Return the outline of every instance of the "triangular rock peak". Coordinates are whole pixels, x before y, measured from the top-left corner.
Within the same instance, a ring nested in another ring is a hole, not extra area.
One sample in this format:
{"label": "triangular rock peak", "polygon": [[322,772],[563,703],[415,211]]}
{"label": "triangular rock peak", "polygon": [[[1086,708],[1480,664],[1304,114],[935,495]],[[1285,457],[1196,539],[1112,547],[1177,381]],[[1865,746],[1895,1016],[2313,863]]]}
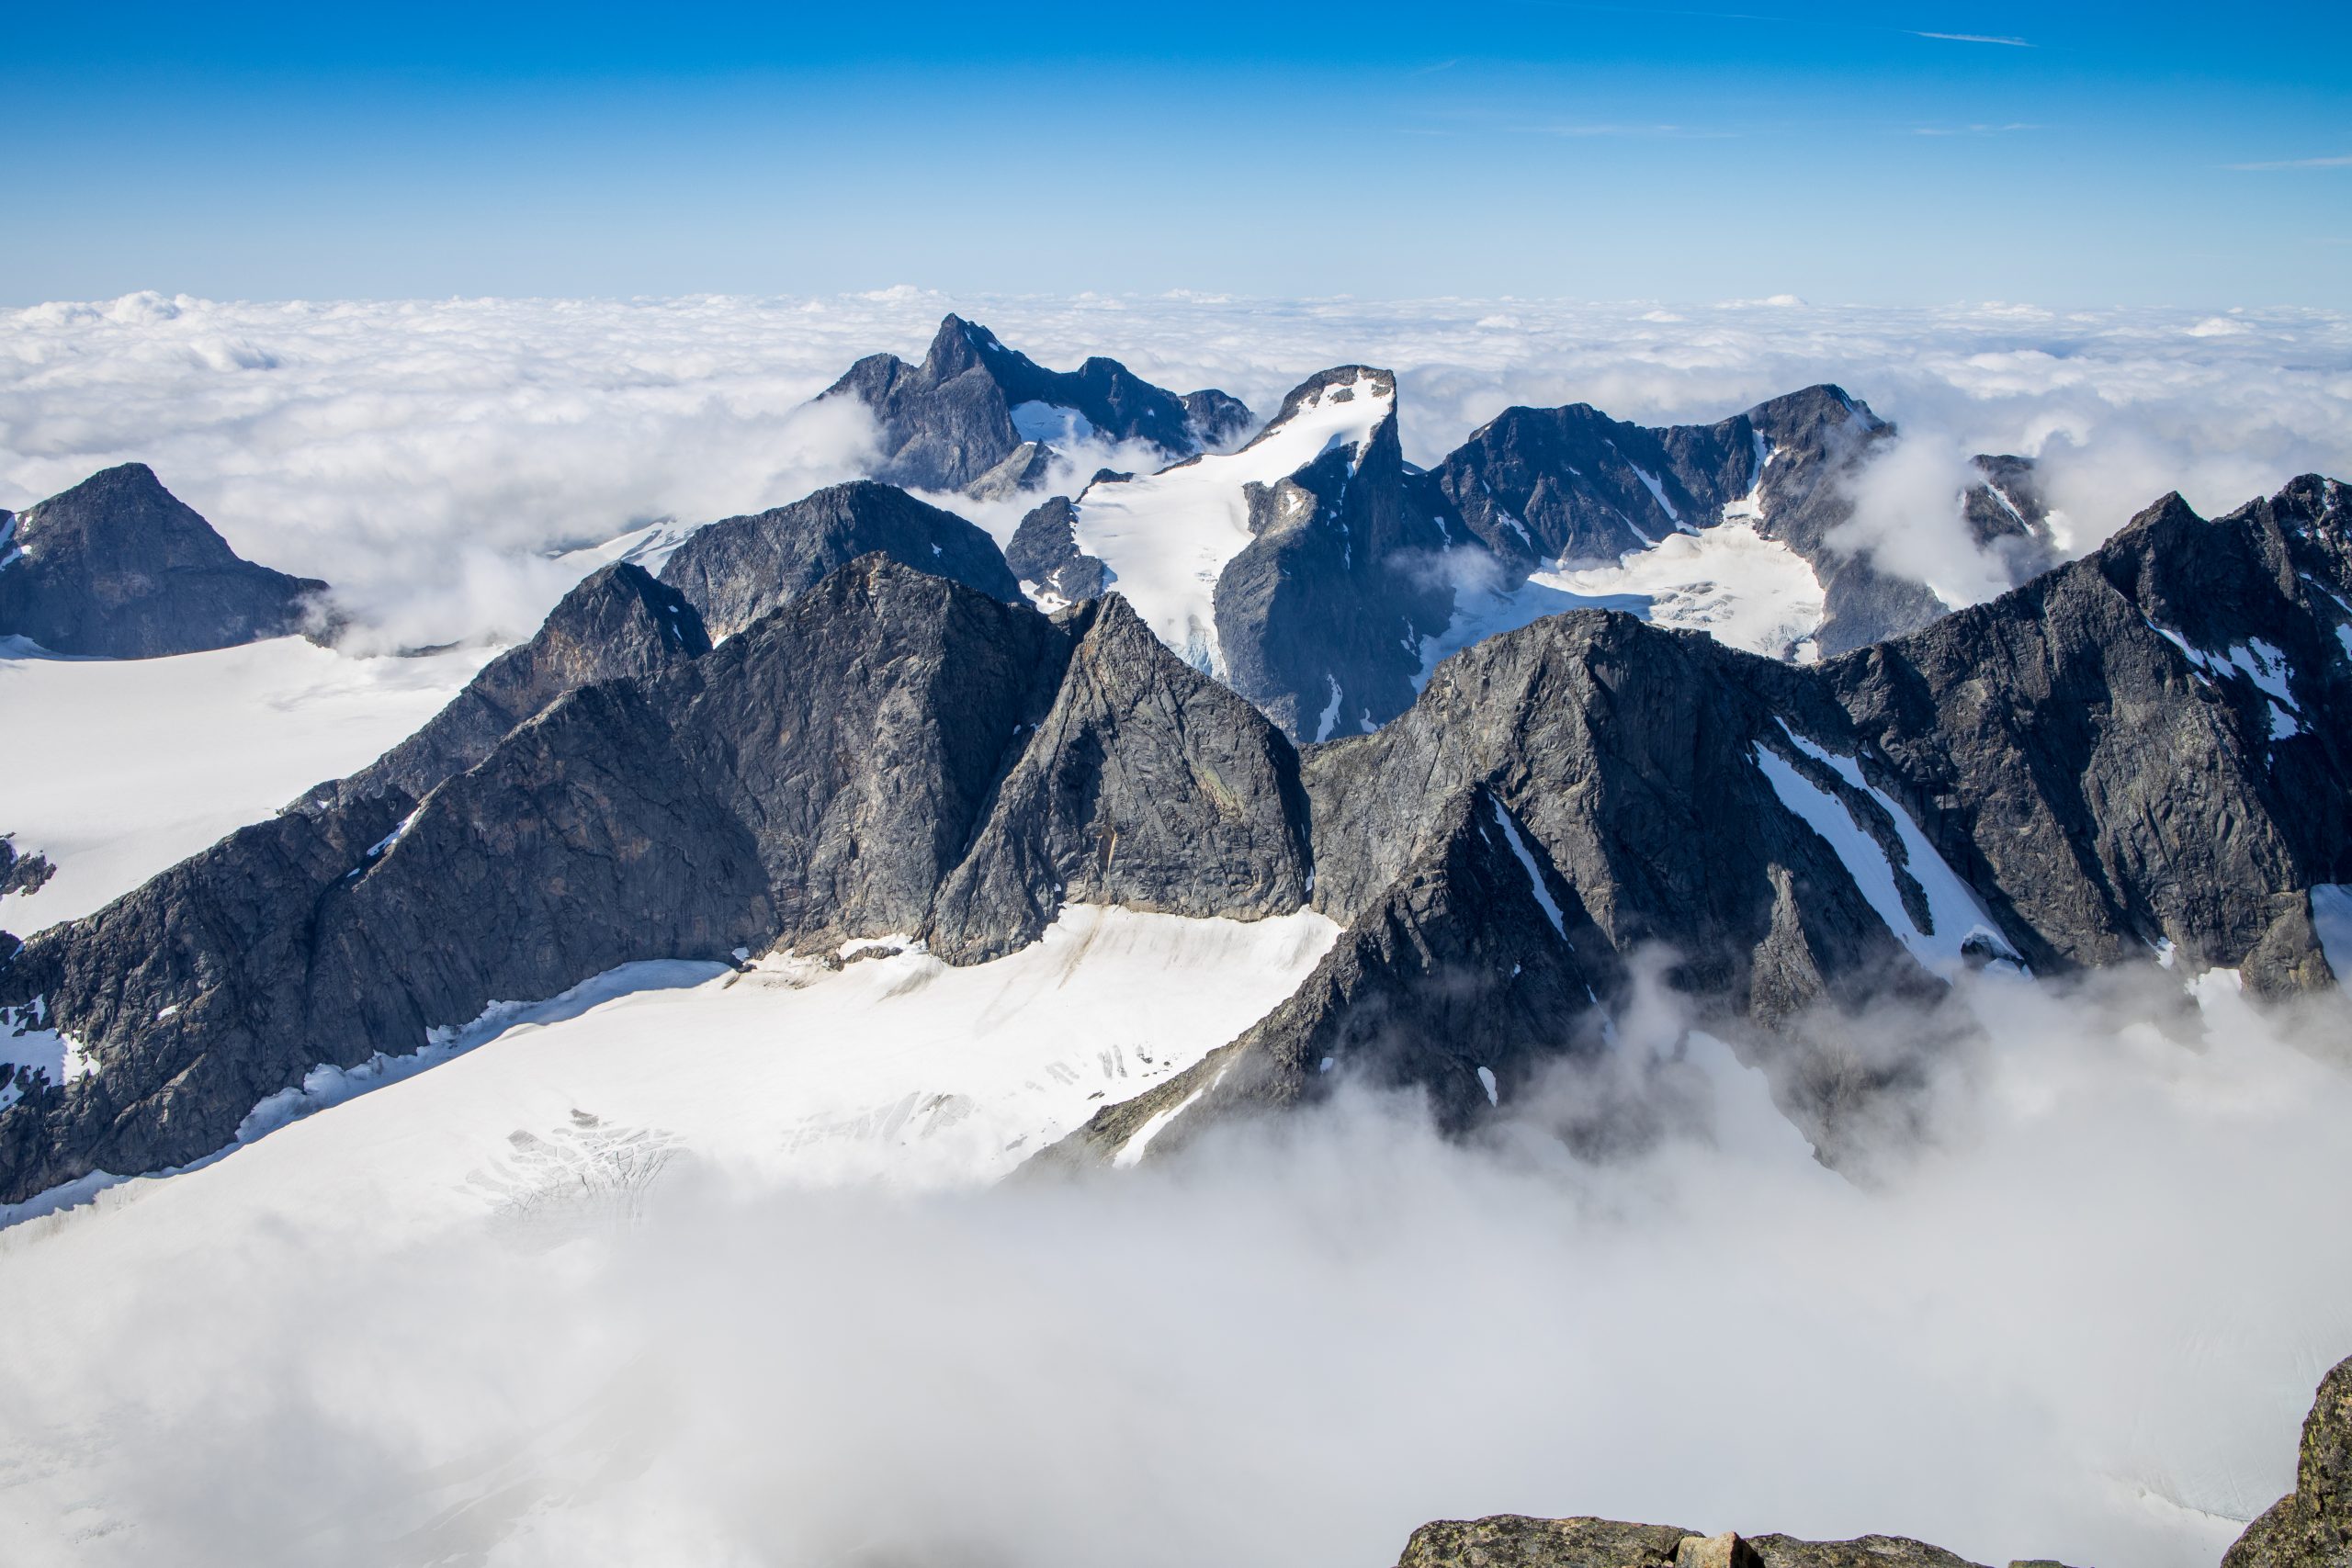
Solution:
{"label": "triangular rock peak", "polygon": [[0,636],[20,636],[53,652],[82,656],[147,658],[223,648],[325,626],[325,582],[290,576],[242,559],[203,517],[169,492],[148,466],[130,462],[106,470],[17,515],[0,513]]}
{"label": "triangular rock peak", "polygon": [[1170,461],[1231,444],[1252,422],[1245,405],[1214,389],[1180,396],[1142,379],[1113,359],[1091,356],[1075,371],[1051,371],[1001,343],[990,330],[952,314],[944,319],[922,360],[913,366],[888,353],[860,359],[821,396],[855,398],[871,409],[879,428],[882,460],[874,477],[912,489],[945,492],[980,488],[1005,494],[1042,480],[1044,450],[1093,435],[1111,441],[1147,443]]}

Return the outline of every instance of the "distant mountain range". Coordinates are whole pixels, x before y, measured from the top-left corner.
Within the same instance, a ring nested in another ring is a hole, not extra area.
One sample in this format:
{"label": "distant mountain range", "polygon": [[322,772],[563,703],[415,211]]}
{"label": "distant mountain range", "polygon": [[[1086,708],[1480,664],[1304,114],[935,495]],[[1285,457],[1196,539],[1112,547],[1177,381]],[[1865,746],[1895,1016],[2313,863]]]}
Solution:
{"label": "distant mountain range", "polygon": [[[2214,521],[2165,496],[2091,556],[2052,568],[2047,519],[2022,459],[1984,457],[1964,515],[2025,581],[1960,612],[1838,544],[1854,467],[1895,434],[1838,388],[1811,388],[1713,425],[1644,429],[1574,406],[1506,412],[1430,470],[1403,459],[1392,375],[1351,365],[1308,378],[1260,430],[1222,393],[1176,398],[1105,360],[1054,374],[951,316],[921,367],[867,358],[827,393],[873,404],[892,473],[932,496],[867,479],[689,532],[596,570],[418,734],[84,919],[0,944],[0,1027],[90,1066],[63,1082],[24,1066],[0,1094],[0,1203],[89,1176],[184,1166],[230,1145],[249,1111],[317,1067],[410,1052],[499,1000],[550,997],[623,963],[918,942],[949,964],[982,963],[1033,942],[1073,903],[1248,920],[1313,908],[1337,925],[1338,941],[1287,1001],[1138,1097],[1108,1104],[1049,1155],[1057,1166],[1166,1155],[1220,1120],[1313,1100],[1341,1076],[1421,1089],[1450,1128],[1475,1125],[1562,1055],[1604,1051],[1648,953],[1701,1018],[1768,1073],[1781,1108],[1834,1160],[1857,1104],[1910,1088],[1917,1065],[1845,1050],[1849,1021],[1885,997],[1934,1008],[1955,976],[1991,964],[2046,976],[2141,960],[2233,968],[2264,998],[2332,990],[2322,905],[2352,878],[2352,510],[2339,483],[2312,475]],[[115,469],[25,514],[6,631],[102,626],[110,564],[156,554],[122,649],[145,654],[290,630],[322,587],[243,564],[142,468]],[[1593,604],[1546,578],[1736,537],[1804,565],[1820,584],[1821,622],[1776,659]],[[1157,448],[1170,462],[1041,498],[1005,543],[935,502],[1028,482],[1045,447],[1088,431]]]}

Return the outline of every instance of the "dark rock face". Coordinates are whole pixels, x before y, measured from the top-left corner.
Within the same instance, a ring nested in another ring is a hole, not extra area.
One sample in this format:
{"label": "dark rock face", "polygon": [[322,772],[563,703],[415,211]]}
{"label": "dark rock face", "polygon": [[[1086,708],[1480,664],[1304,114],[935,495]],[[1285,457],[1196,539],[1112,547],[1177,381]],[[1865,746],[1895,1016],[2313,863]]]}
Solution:
{"label": "dark rock face", "polygon": [[1222,451],[1238,445],[1252,433],[1255,417],[1243,401],[1217,389],[1206,389],[1183,395],[1182,400],[1195,450]]}
{"label": "dark rock face", "polygon": [[992,540],[968,523],[887,486],[860,481],[823,490],[786,507],[712,524],[690,535],[670,556],[660,581],[626,560],[591,573],[560,602],[531,640],[494,660],[426,726],[357,774],[309,792],[294,807],[313,810],[329,801],[396,791],[420,800],[442,781],[482,761],[503,737],[573,689],[600,681],[650,676],[707,653],[713,636],[730,637],[856,557],[875,552],[1008,600],[1019,592]]}
{"label": "dark rock face", "polygon": [[0,897],[11,893],[31,894],[38,891],[54,874],[55,867],[41,854],[19,852],[13,840],[13,835],[0,835]]}
{"label": "dark rock face", "polygon": [[1105,591],[1111,581],[1107,567],[1099,558],[1082,554],[1076,544],[1074,526],[1076,510],[1069,498],[1057,495],[1025,514],[1004,555],[1009,567],[1020,580],[1070,604],[1095,598]]}
{"label": "dark rock face", "polygon": [[[1951,964],[2014,956],[2048,974],[2172,949],[2278,997],[2334,982],[2312,932],[2310,888],[2352,875],[2352,512],[2335,484],[2312,478],[2211,523],[2168,497],[2093,555],[1907,637],[1802,669],[1600,611],[1559,616],[1473,647],[1443,664],[1408,714],[1377,733],[1296,750],[1252,705],[1181,661],[1115,597],[1046,615],[872,554],[852,562],[707,653],[667,640],[671,603],[617,568],[578,608],[627,671],[556,697],[419,800],[395,780],[240,832],[90,919],[40,934],[0,964],[0,1005],[55,1020],[101,1067],[0,1110],[0,1201],[97,1168],[150,1169],[218,1149],[253,1104],[322,1058],[346,1066],[474,1017],[489,998],[548,997],[618,963],[910,933],[960,964],[1030,941],[1069,899],[1250,919],[1313,903],[1343,931],[1297,993],[1198,1067],[1099,1116],[1055,1157],[1106,1158],[1159,1111],[1179,1111],[1149,1148],[1178,1149],[1219,1118],[1310,1100],[1341,1072],[1424,1090],[1448,1126],[1467,1126],[1555,1057],[1597,1051],[1645,953],[1705,1023],[1765,1068],[1784,1110],[1834,1159],[1849,1113],[1917,1078],[1919,1061],[1872,1059],[1853,1047],[1870,1007],[1893,998],[1935,1010]],[[545,692],[527,660],[514,711]],[[541,652],[565,680],[554,630]]]}
{"label": "dark rock face", "polygon": [[656,581],[636,565],[624,562],[600,569],[569,592],[531,639],[492,660],[424,727],[356,775],[309,792],[295,807],[311,811],[334,801],[391,794],[420,800],[443,781],[481,762],[507,734],[577,687],[605,680],[650,675],[707,652],[711,645],[699,614],[681,592]]}
{"label": "dark rock face", "polygon": [[1824,666],[1819,678],[1897,776],[1928,835],[1994,907],[2021,953],[2039,969],[2113,962],[2168,941],[2198,963],[2240,966],[2256,991],[2278,996],[2324,984],[2324,966],[2310,932],[2308,887],[2351,877],[2352,655],[2337,629],[2352,623],[2346,542],[2352,518],[2337,485],[2306,477],[2278,495],[2209,523],[2169,496],[2090,556],[1912,636]]}
{"label": "dark rock face", "polygon": [[1251,542],[1227,562],[1215,585],[1214,613],[1226,680],[1295,738],[1313,739],[1377,723],[1411,705],[1420,668],[1419,641],[1444,630],[1453,611],[1452,590],[1421,570],[1446,544],[1442,527],[1425,509],[1411,502],[1393,406],[1396,387],[1389,372],[1352,366],[1326,370],[1292,391],[1261,442],[1306,404],[1324,396],[1385,398],[1393,407],[1360,446],[1335,446],[1284,479],[1247,487]]}
{"label": "dark rock face", "polygon": [[2295,1490],[2254,1521],[2224,1556],[2222,1568],[2352,1568],[2352,1358],[2336,1365],[2322,1382],[2301,1433]]}
{"label": "dark rock face", "polygon": [[1025,440],[1002,461],[964,488],[966,494],[981,501],[1006,501],[1044,487],[1049,472],[1055,450],[1044,441]]}
{"label": "dark rock face", "polygon": [[1642,1525],[1585,1517],[1544,1519],[1515,1516],[1497,1516],[1470,1521],[1435,1521],[1415,1530],[1399,1560],[1398,1568],[1978,1568],[1952,1553],[1909,1539],[1873,1535],[1848,1541],[1813,1542],[1778,1535],[1747,1538],[1729,1533],[1710,1538],[1677,1527]]}
{"label": "dark rock face", "polygon": [[[1583,611],[1478,645],[1443,664],[1412,711],[1376,734],[1308,750],[1302,771],[1315,825],[1317,907],[1346,928],[1337,944],[1293,997],[1242,1036],[1216,1082],[1150,1145],[1164,1154],[1227,1114],[1282,1107],[1316,1095],[1339,1071],[1424,1089],[1444,1124],[1462,1127],[1560,1054],[1599,1049],[1607,1006],[1622,999],[1634,953],[1664,943],[1679,955],[1669,979],[1761,1040],[1823,1006],[1857,1010],[1880,994],[1930,998],[1939,987],[1894,940],[1831,846],[1784,807],[1752,758],[1763,747],[1867,821],[1884,810],[1785,738],[1783,714],[1806,736],[1838,736],[1841,716],[1806,694],[1785,666],[1725,649],[1699,634],[1661,632],[1624,616]],[[1810,1134],[1829,1140],[1828,1107],[1807,1100],[1793,1076],[1784,1100]]]}
{"label": "dark rock face", "polygon": [[2021,583],[2059,563],[2046,504],[2030,459],[2007,455],[1978,455],[1972,461],[1984,479],[1963,495],[1963,513],[1974,542],[2001,558],[2012,582]]}
{"label": "dark rock face", "polygon": [[[1301,766],[1314,825],[1317,906],[1346,929],[1299,992],[1152,1107],[1187,1106],[1149,1147],[1174,1151],[1220,1117],[1312,1098],[1333,1066],[1420,1087],[1451,1125],[1476,1117],[1478,1066],[1505,1095],[1543,1058],[1588,1048],[1637,953],[1657,947],[1673,954],[1666,977],[1714,1029],[1767,1068],[1783,1109],[1833,1158],[1848,1108],[1909,1082],[1917,1063],[1856,1066],[1849,1023],[1886,998],[1933,1006],[1942,988],[1861,892],[1848,855],[1883,857],[1914,935],[1982,960],[2013,953],[2044,975],[2147,956],[2165,943],[2200,965],[2237,967],[2257,995],[2288,996],[2331,983],[2312,930],[2310,887],[2352,878],[2352,541],[2340,487],[2310,479],[2212,523],[2168,498],[2094,555],[1905,638],[1801,669],[1596,611],[1563,615],[1473,647],[1442,664],[1411,711],[1376,734],[1307,749]],[[1946,867],[1977,901],[1982,933],[1936,930],[1927,881]],[[1114,1151],[1140,1122],[1114,1106],[1067,1142],[1066,1160]],[[1841,818],[1842,852],[1785,801],[1769,762]]]}
{"label": "dark rock face", "polygon": [[[1282,1108],[1313,1096],[1342,1063],[1351,1075],[1383,1087],[1420,1088],[1443,1127],[1468,1127],[1502,1093],[1520,1089],[1562,1052],[1599,1047],[1600,998],[1621,991],[1622,976],[1587,914],[1496,796],[1474,788],[1449,800],[1439,833],[1349,927],[1299,989],[1220,1055],[1183,1075],[1183,1092],[1203,1091],[1185,1124],[1171,1126],[1151,1147],[1163,1156],[1179,1149],[1194,1131],[1234,1111]],[[1533,887],[1538,877],[1563,919],[1556,929]]]}
{"label": "dark rock face", "polygon": [[223,648],[300,631],[322,609],[325,583],[289,576],[241,559],[202,517],[170,494],[144,464],[127,464],[102,472],[0,525],[0,635],[20,635],[57,653],[119,658],[147,658]]}
{"label": "dark rock face", "polygon": [[1253,918],[1293,910],[1305,901],[1312,864],[1295,753],[1249,704],[1174,658],[1122,600],[1113,596],[1076,610],[1065,624],[1080,635],[1048,707],[997,788],[985,822],[939,894],[930,923],[933,950],[950,962],[976,962],[1034,941],[1065,901]]}
{"label": "dark rock face", "polygon": [[664,564],[660,579],[696,607],[714,641],[730,637],[854,558],[877,551],[922,572],[956,581],[998,599],[1018,601],[1020,590],[992,538],[973,525],[887,484],[856,481],[822,490],[786,506],[711,524],[691,534]]}
{"label": "dark rock face", "polygon": [[[1716,426],[1655,431],[1619,422],[1583,403],[1552,409],[1511,408],[1478,430],[1430,474],[1468,532],[1522,570],[1547,560],[1610,561],[1689,525],[1712,524],[1726,502],[1747,493],[1754,478],[1756,442],[1745,416]],[[1656,493],[1640,477],[1645,471],[1657,482]]]}
{"label": "dark rock face", "polygon": [[829,950],[848,938],[907,931],[958,959],[984,956],[1033,936],[1074,895],[1192,914],[1250,918],[1296,908],[1307,881],[1304,806],[1292,750],[1249,705],[1174,659],[1116,604],[1055,619],[868,555],[709,652],[567,691],[418,802],[392,781],[243,829],[88,919],[40,933],[0,964],[0,1005],[70,1032],[99,1066],[69,1085],[40,1084],[0,1112],[0,1201],[16,1201],[96,1168],[127,1173],[179,1165],[223,1147],[255,1104],[323,1061],[345,1066],[423,1046],[428,1030],[471,1021],[492,998],[551,996],[620,963],[657,957],[722,959],[736,948]]}
{"label": "dark rock face", "polygon": [[1012,412],[1033,402],[1076,412],[1094,430],[1113,439],[1148,441],[1175,459],[1210,446],[1208,432],[1226,433],[1248,423],[1248,410],[1221,392],[1204,391],[1184,399],[1144,381],[1113,359],[1091,357],[1075,372],[1051,372],[1004,345],[989,330],[949,314],[943,321],[922,364],[912,367],[888,354],[861,359],[822,396],[854,396],[873,410],[881,428],[885,463],[876,477],[897,484],[933,491],[961,491],[985,479],[993,490],[1005,491],[1008,478],[1000,471],[1024,445]]}
{"label": "dark rock face", "polygon": [[[1474,434],[1429,474],[1430,484],[1464,526],[1517,574],[1548,559],[1611,560],[1675,532],[1714,526],[1730,506],[1767,537],[1781,540],[1812,566],[1825,591],[1826,615],[1815,640],[1823,655],[1836,654],[1925,626],[1947,608],[1922,584],[1878,570],[1868,554],[1840,542],[1837,532],[1856,515],[1847,487],[1861,467],[1896,432],[1861,402],[1825,384],[1774,399],[1716,424],[1648,428],[1615,421],[1587,405],[1507,411]],[[2046,520],[2025,458],[1979,458],[1987,481],[1968,494],[1965,509],[1981,543],[1995,539],[2015,583],[2052,564]]]}
{"label": "dark rock face", "polygon": [[[1836,653],[1925,626],[1948,608],[1923,584],[1879,570],[1868,547],[1852,539],[1854,481],[1894,430],[1835,386],[1807,389],[1714,424],[1649,429],[1613,420],[1587,405],[1506,411],[1427,473],[1405,462],[1396,435],[1393,376],[1348,365],[1308,378],[1243,451],[1255,450],[1325,398],[1379,397],[1392,411],[1367,439],[1332,446],[1278,480],[1240,482],[1252,541],[1226,562],[1213,590],[1216,670],[1300,742],[1375,728],[1408,707],[1426,671],[1420,648],[1450,628],[1460,579],[1514,591],[1536,567],[1559,559],[1600,563],[1651,547],[1668,536],[1743,521],[1804,558],[1824,588],[1825,623],[1797,653]],[[2016,582],[2053,562],[2047,516],[2025,458],[1979,458],[1983,481],[1963,497],[1972,529]],[[1100,562],[1081,551],[1087,495],[1057,499],[1032,513],[1012,545],[1017,576],[1068,602],[1114,585],[1120,561]],[[1210,660],[1206,634],[1183,645],[1187,657]]]}
{"label": "dark rock face", "polygon": [[[1436,564],[1450,538],[1419,474],[1402,457],[1394,410],[1396,388],[1390,372],[1345,365],[1317,374],[1289,392],[1278,414],[1240,450],[1256,452],[1291,430],[1292,421],[1343,404],[1378,410],[1347,438],[1315,445],[1296,469],[1277,479],[1232,479],[1251,539],[1219,568],[1209,604],[1215,641],[1204,626],[1185,650],[1253,703],[1295,740],[1371,728],[1410,705],[1422,670],[1421,641],[1443,632],[1453,614],[1453,592]],[[1081,551],[1086,508],[1108,486],[1134,482],[1133,475],[1100,473],[1075,502],[1057,496],[1029,513],[1010,551],[1018,575],[1065,600],[1077,601],[1116,586],[1116,567]],[[1181,513],[1162,520],[1171,526],[1193,525]]]}

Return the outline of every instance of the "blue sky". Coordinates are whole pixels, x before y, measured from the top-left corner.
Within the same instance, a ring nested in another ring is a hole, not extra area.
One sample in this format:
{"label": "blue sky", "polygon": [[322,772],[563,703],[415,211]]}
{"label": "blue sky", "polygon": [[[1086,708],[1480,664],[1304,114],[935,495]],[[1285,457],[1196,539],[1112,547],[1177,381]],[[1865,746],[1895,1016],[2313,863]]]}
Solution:
{"label": "blue sky", "polygon": [[1487,0],[1403,6],[1363,0],[1329,7],[570,6],[23,7],[6,28],[9,107],[0,173],[13,241],[0,257],[0,303],[107,297],[139,288],[232,298],[830,292],[910,282],[956,292],[1159,292],[1707,299],[1793,293],[1816,301],[2352,306],[2352,6],[1852,5],[1596,5]]}

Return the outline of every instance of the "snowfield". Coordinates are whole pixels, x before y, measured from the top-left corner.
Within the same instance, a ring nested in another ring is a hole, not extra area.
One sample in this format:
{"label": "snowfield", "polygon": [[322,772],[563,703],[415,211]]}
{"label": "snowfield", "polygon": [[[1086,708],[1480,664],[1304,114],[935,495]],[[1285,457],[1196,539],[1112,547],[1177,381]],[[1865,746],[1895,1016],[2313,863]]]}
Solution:
{"label": "snowfield", "polygon": [[1725,521],[1705,528],[1668,535],[1650,548],[1630,551],[1613,563],[1587,565],[1561,562],[1535,571],[1515,589],[1503,589],[1483,564],[1455,582],[1455,611],[1443,633],[1423,640],[1419,685],[1453,652],[1550,615],[1585,609],[1618,610],[1663,626],[1702,631],[1743,650],[1804,663],[1818,657],[1814,639],[1826,615],[1826,595],[1812,568],[1783,542],[1764,537],[1747,522],[1736,520],[1736,502],[1724,509]]}
{"label": "snowfield", "polygon": [[1217,676],[1224,672],[1214,620],[1214,591],[1219,574],[1250,539],[1246,485],[1277,483],[1335,447],[1348,446],[1360,457],[1363,446],[1396,406],[1393,391],[1378,391],[1370,372],[1327,386],[1279,424],[1271,426],[1250,446],[1231,455],[1209,455],[1129,480],[1092,485],[1079,498],[1075,531],[1079,549],[1106,561],[1113,572],[1112,590],[1124,595],[1163,642],[1194,666]]}
{"label": "snowfield", "polygon": [[12,832],[18,852],[45,853],[58,872],[37,894],[0,899],[0,926],[21,935],[91,913],[238,827],[265,818],[309,787],[356,770],[423,725],[500,649],[475,646],[414,658],[346,656],[288,637],[222,650],[142,660],[66,660],[41,655],[18,639],[0,653],[0,706],[14,741],[0,772],[0,831]]}
{"label": "snowfield", "polygon": [[958,969],[888,938],[846,944],[854,958],[834,971],[808,958],[769,958],[740,973],[720,964],[660,962],[628,964],[544,1004],[502,1003],[409,1056],[383,1057],[349,1074],[328,1066],[255,1109],[229,1156],[198,1168],[107,1187],[89,1207],[27,1220],[1,1236],[54,1235],[6,1268],[10,1286],[23,1286],[89,1233],[185,1238],[232,1217],[332,1227],[359,1211],[387,1233],[481,1221],[562,1196],[533,1186],[543,1176],[600,1194],[604,1172],[549,1168],[531,1140],[574,1145],[585,1125],[645,1136],[671,1154],[733,1168],[766,1186],[871,1182],[912,1189],[991,1182],[1093,1114],[1195,1063],[1288,996],[1332,942],[1338,927],[1311,910],[1246,924],[1071,905],[1038,942],[992,963]]}

